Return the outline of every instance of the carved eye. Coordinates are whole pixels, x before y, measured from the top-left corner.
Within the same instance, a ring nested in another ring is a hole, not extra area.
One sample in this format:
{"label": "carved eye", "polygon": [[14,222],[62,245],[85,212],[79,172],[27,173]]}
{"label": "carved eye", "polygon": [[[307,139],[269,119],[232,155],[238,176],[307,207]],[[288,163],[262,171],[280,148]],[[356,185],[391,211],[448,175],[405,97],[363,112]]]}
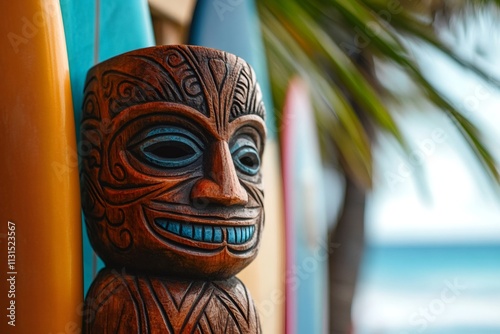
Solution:
{"label": "carved eye", "polygon": [[184,129],[176,127],[161,127],[153,130],[147,133],[144,140],[139,143],[135,151],[141,157],[148,162],[157,167],[168,168],[180,168],[185,167],[196,161],[202,155],[203,145],[199,139],[195,137],[192,133]]}
{"label": "carved eye", "polygon": [[233,145],[231,149],[231,153],[233,158],[233,162],[237,169],[244,173],[252,176],[257,174],[260,169],[260,159],[259,154],[254,141],[247,137],[239,137]]}

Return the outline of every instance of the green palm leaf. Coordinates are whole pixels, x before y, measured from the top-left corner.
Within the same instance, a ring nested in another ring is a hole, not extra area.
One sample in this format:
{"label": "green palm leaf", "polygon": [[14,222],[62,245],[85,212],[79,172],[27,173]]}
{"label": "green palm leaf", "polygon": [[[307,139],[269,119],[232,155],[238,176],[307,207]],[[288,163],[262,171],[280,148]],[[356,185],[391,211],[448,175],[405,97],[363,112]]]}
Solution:
{"label": "green palm leaf", "polygon": [[[373,80],[373,73],[367,73],[358,60],[363,56],[374,57],[397,66],[413,80],[425,99],[444,113],[449,116],[481,163],[484,170],[499,184],[500,176],[493,158],[475,126],[439,91],[423,75],[405,42],[408,38],[438,50],[458,65],[470,70],[490,84],[500,87],[500,81],[469,61],[461,57],[439,39],[432,25],[431,14],[409,2],[380,1],[358,0],[320,0],[304,1],[262,0],[258,2],[264,36],[267,46],[272,84],[278,115],[282,108],[288,80],[295,74],[302,76],[312,88],[314,102],[320,133],[334,142],[346,173],[351,175],[361,184],[367,186],[371,184],[371,167],[370,132],[365,120],[376,129],[390,134],[409,153],[409,148],[393,117],[393,112],[385,104],[387,97],[398,98],[394,93]],[[474,9],[493,3],[500,4],[500,0],[475,2]]]}

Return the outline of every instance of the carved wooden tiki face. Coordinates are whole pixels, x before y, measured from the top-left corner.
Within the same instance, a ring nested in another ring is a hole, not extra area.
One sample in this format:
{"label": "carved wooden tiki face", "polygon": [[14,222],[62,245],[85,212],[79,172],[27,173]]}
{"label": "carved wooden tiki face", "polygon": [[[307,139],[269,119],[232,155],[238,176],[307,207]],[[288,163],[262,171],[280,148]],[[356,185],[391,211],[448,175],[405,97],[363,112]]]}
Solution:
{"label": "carved wooden tiki face", "polygon": [[85,219],[90,239],[95,250],[108,266],[163,275],[167,274],[191,277],[226,278],[236,274],[253,260],[257,253],[264,222],[262,179],[260,169],[265,139],[264,106],[254,72],[246,62],[236,56],[217,50],[191,46],[161,46],[134,51],[103,62],[90,70],[87,78],[81,127],[82,135],[82,191]]}

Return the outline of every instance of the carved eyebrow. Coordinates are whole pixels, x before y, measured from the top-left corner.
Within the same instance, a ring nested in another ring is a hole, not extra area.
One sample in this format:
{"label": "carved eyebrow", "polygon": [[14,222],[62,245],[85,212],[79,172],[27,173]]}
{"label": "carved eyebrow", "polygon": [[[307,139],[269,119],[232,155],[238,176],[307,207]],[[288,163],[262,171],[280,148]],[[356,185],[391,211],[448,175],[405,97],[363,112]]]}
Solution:
{"label": "carved eyebrow", "polygon": [[230,122],[241,116],[254,114],[259,116],[263,119],[265,119],[265,109],[260,88],[258,82],[256,81],[255,74],[248,65],[243,67],[239,75],[233,95],[233,102],[231,107],[229,120]]}

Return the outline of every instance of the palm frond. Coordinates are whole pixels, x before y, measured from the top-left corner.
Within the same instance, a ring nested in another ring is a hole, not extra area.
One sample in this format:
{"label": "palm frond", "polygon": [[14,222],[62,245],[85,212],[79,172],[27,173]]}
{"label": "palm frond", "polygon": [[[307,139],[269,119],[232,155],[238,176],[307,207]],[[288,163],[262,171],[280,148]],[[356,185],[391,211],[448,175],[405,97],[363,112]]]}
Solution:
{"label": "palm frond", "polygon": [[[471,71],[490,84],[500,87],[500,80],[492,76],[472,62],[462,57],[440,39],[433,26],[433,13],[415,5],[410,1],[403,1],[399,7],[394,7],[395,2],[378,0],[312,0],[308,1],[286,0],[259,0],[258,7],[260,12],[263,32],[267,47],[274,95],[278,112],[282,109],[287,83],[292,75],[299,74],[309,83],[312,89],[319,130],[334,142],[346,173],[350,174],[361,184],[367,186],[371,185],[371,141],[369,131],[363,119],[368,119],[375,129],[390,134],[409,153],[409,148],[401,131],[394,120],[393,111],[385,104],[385,98],[395,93],[376,83],[373,73],[367,73],[360,64],[359,57],[377,58],[396,66],[413,80],[426,99],[451,119],[481,163],[484,170],[499,184],[500,176],[493,158],[475,126],[424,75],[404,40],[410,39],[431,47],[446,55],[451,61]],[[500,5],[500,0],[476,2],[475,8],[485,8],[480,6]],[[443,8],[447,1],[434,1],[436,8]],[[469,2],[463,1],[463,7]]]}

